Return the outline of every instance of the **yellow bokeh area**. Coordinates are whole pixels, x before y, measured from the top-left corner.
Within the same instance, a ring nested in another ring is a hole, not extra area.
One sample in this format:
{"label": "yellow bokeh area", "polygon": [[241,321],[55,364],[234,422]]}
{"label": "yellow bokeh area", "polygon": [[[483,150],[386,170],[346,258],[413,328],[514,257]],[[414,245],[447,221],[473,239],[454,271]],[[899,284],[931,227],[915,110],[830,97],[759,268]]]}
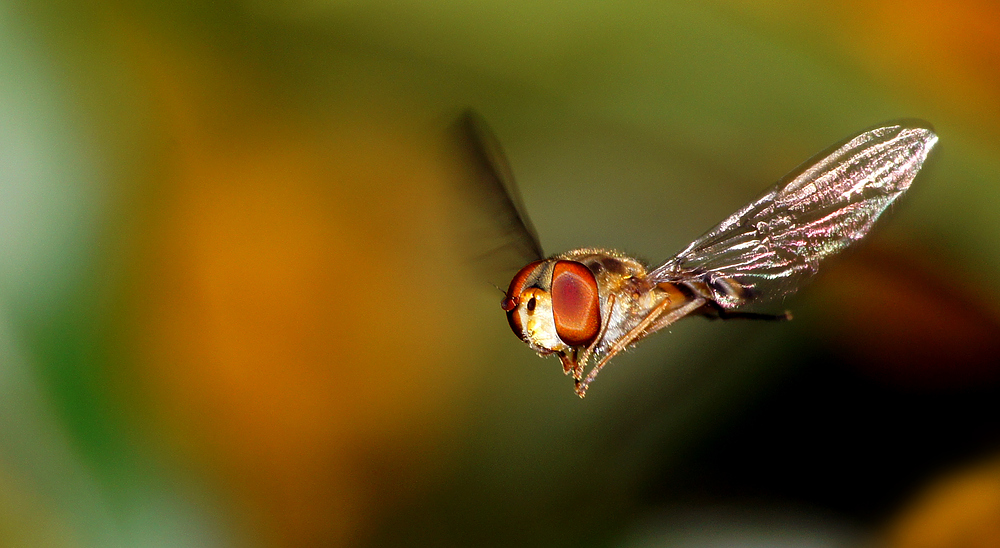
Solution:
{"label": "yellow bokeh area", "polygon": [[933,483],[905,508],[887,530],[885,544],[892,547],[905,548],[966,547],[973,548],[995,546],[1000,541],[1000,468],[995,461],[978,464],[948,475]]}
{"label": "yellow bokeh area", "polygon": [[[0,546],[63,547],[148,546],[738,546],[748,539],[785,545],[987,546],[996,539],[996,429],[978,406],[1000,392],[1000,25],[1000,9],[991,2],[721,2],[701,4],[662,2],[226,1],[222,3],[13,1],[0,11]],[[923,117],[936,126],[941,143],[911,192],[876,229],[875,242],[837,263],[801,296],[782,302],[797,318],[786,325],[686,320],[615,360],[581,402],[555,359],[540,360],[511,334],[499,305],[501,294],[471,263],[466,240],[478,207],[460,190],[470,178],[450,126],[470,106],[484,115],[505,147],[546,254],[589,245],[618,248],[660,262],[812,154],[858,130],[892,118]],[[963,468],[984,456],[995,465]]]}

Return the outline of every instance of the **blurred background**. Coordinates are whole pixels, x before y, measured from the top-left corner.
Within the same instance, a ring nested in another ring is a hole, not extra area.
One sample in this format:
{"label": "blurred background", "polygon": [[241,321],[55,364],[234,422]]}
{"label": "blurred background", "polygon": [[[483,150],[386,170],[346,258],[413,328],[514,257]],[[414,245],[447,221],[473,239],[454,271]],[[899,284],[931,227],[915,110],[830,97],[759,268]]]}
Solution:
{"label": "blurred background", "polygon": [[[61,547],[563,546],[1000,547],[1000,183],[1000,6],[987,1],[715,2],[394,1],[32,2],[11,0],[0,9],[0,546]],[[875,123],[903,116],[934,123],[941,140],[923,174],[860,249],[829,265],[814,283],[784,303],[796,321],[780,324],[686,320],[617,358],[581,401],[555,359],[540,360],[509,332],[495,287],[469,273],[456,246],[454,182],[463,176],[446,128],[465,106],[484,114],[506,149],[547,254],[583,246],[613,247],[661,262],[817,151]]]}

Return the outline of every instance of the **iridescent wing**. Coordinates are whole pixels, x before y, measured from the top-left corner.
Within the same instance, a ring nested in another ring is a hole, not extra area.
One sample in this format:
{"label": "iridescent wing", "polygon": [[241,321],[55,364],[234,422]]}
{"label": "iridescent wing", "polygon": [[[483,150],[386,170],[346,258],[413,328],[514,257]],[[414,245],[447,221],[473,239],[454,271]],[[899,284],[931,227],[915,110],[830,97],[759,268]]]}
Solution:
{"label": "iridescent wing", "polygon": [[467,257],[480,274],[490,281],[505,288],[513,274],[525,265],[543,257],[537,233],[525,211],[522,200],[506,157],[497,139],[480,116],[468,109],[459,117],[454,126],[454,135],[463,155],[465,176],[459,189],[467,214],[463,216],[463,243]]}
{"label": "iridescent wing", "polygon": [[817,271],[820,261],[843,250],[866,235],[877,219],[910,185],[938,138],[930,125],[917,119],[889,123],[867,130],[817,155],[784,178],[758,198],[726,219],[650,274],[654,282],[704,281],[718,304],[728,309],[758,304],[791,294]]}

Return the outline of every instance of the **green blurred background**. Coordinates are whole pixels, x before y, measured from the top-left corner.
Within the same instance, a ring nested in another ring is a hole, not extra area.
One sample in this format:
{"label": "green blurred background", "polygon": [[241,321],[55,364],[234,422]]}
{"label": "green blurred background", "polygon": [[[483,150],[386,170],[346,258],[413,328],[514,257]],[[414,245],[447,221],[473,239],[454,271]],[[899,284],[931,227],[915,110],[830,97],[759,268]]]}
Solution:
{"label": "green blurred background", "polygon": [[[0,11],[0,546],[62,547],[561,546],[1000,546],[1000,290],[1000,7],[989,1],[708,2],[397,1],[9,2]],[[581,402],[555,360],[540,360],[509,332],[494,288],[469,274],[456,250],[452,184],[461,174],[446,129],[465,106],[488,118],[507,151],[547,254],[585,245],[619,248],[655,262],[663,260],[815,152],[861,129],[895,117],[922,117],[936,125],[941,141],[924,173],[862,249],[829,266],[814,284],[784,304],[797,319],[781,325],[687,320],[615,360]]]}

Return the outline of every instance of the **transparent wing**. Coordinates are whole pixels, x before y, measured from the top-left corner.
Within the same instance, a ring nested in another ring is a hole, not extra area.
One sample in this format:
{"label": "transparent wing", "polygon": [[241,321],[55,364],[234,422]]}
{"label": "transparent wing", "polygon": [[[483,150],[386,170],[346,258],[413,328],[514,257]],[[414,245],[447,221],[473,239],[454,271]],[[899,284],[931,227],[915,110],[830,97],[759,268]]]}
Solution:
{"label": "transparent wing", "polygon": [[819,154],[788,175],[757,199],[729,217],[651,273],[654,282],[704,280],[717,303],[728,309],[765,302],[790,294],[817,271],[820,261],[843,250],[866,235],[882,212],[908,188],[938,139],[930,125],[920,120],[906,120],[886,124],[860,133]]}
{"label": "transparent wing", "polygon": [[505,289],[515,271],[543,256],[537,233],[526,213],[508,162],[500,144],[483,119],[473,111],[467,109],[456,121],[453,132],[463,157],[465,174],[460,183],[459,192],[464,212],[462,216],[464,252],[480,277]]}

